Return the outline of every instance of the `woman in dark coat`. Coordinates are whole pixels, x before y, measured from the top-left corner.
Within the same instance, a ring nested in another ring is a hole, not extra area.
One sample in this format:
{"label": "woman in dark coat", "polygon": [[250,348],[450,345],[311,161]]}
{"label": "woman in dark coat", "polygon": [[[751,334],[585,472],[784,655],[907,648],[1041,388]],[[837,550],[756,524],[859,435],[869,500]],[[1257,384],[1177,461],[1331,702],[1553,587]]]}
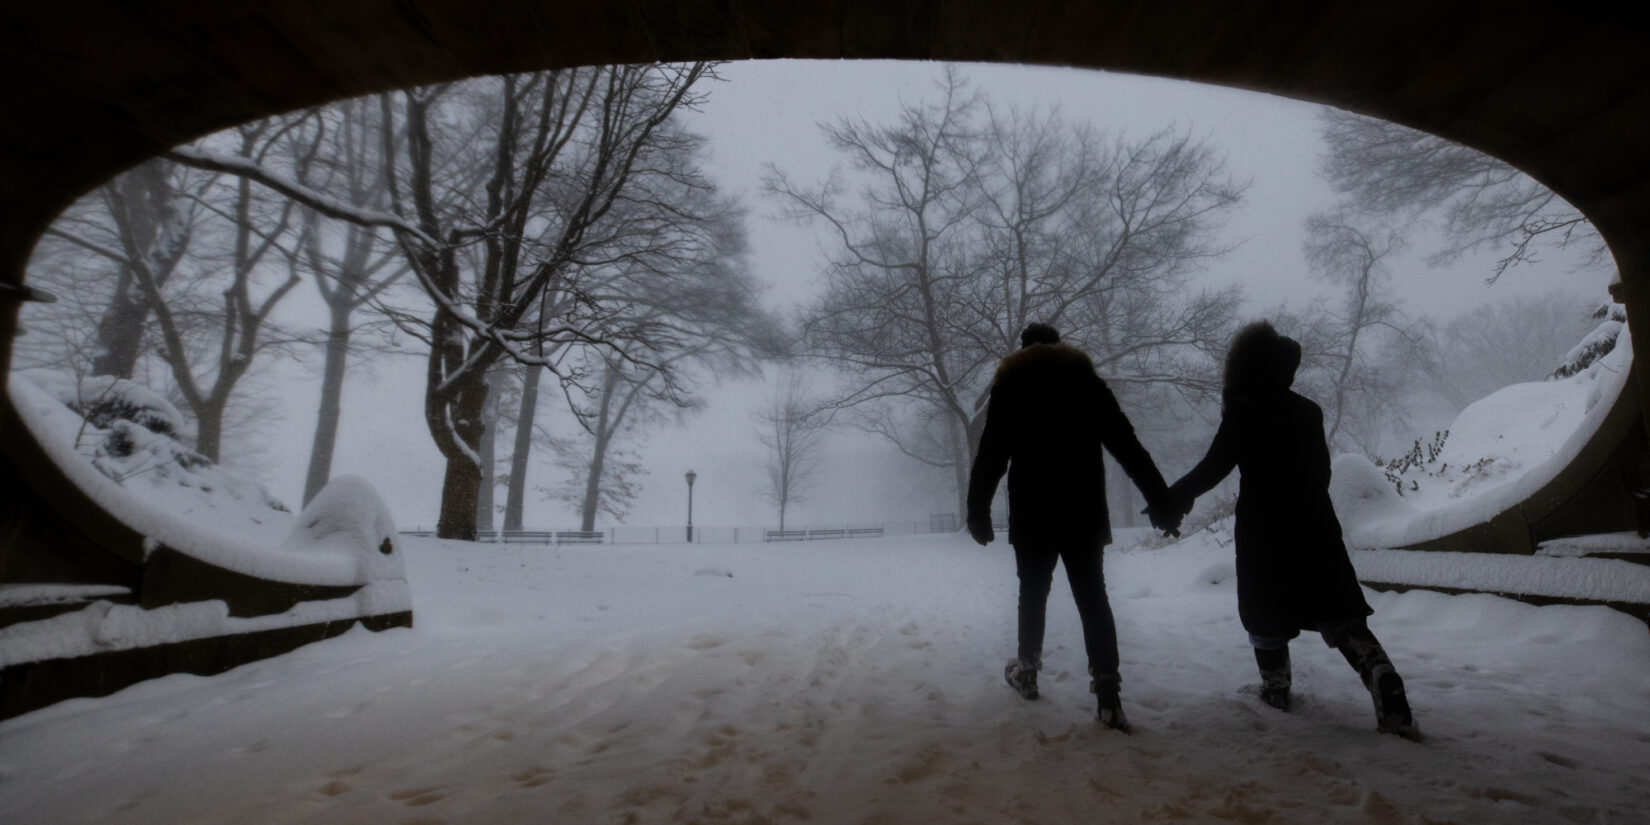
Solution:
{"label": "woman in dark coat", "polygon": [[1213,488],[1235,468],[1241,470],[1235,529],[1239,612],[1262,674],[1262,700],[1286,711],[1291,683],[1288,642],[1304,629],[1316,630],[1355,667],[1373,697],[1379,730],[1413,737],[1415,728],[1401,679],[1365,621],[1373,612],[1363,597],[1329,498],[1330,462],[1319,405],[1289,390],[1300,361],[1300,345],[1263,321],[1247,326],[1235,336],[1225,364],[1222,423],[1206,456],[1170,489],[1182,512],[1190,511],[1192,500]]}

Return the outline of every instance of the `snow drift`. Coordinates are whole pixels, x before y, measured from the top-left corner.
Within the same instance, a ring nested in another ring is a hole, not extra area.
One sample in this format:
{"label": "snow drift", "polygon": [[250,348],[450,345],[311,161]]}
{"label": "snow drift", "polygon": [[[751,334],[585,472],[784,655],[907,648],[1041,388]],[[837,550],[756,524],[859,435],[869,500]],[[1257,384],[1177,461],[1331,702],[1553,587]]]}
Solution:
{"label": "snow drift", "polygon": [[[1626,388],[1632,372],[1630,331],[1619,319],[1609,318],[1565,362],[1576,360],[1583,351],[1594,356],[1585,366],[1557,372],[1553,380],[1510,385],[1468,406],[1431,445],[1418,444],[1411,456],[1380,466],[1363,455],[1345,454],[1334,460],[1330,493],[1350,547],[1385,548],[1411,546],[1487,522],[1533,496],[1575,460]],[[1607,333],[1615,343],[1602,356],[1598,338]]]}
{"label": "snow drift", "polygon": [[210,461],[176,441],[184,420],[173,405],[139,383],[110,377],[80,378],[52,371],[14,372],[9,383],[11,398],[26,426],[61,470],[92,500],[145,537],[145,553],[163,546],[228,570],[273,581],[330,586],[356,585],[405,579],[404,564],[394,547],[395,528],[387,507],[363,478],[349,476],[337,478],[297,517],[260,484]]}

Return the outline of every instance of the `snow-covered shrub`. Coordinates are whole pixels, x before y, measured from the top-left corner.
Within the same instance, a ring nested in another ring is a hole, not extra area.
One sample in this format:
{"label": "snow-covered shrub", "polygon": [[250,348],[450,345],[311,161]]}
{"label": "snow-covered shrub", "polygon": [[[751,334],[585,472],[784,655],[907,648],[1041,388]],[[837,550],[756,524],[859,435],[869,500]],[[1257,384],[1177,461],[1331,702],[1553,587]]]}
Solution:
{"label": "snow-covered shrub", "polygon": [[219,499],[228,499],[236,509],[251,508],[253,521],[258,521],[257,511],[291,512],[257,482],[219,466],[177,440],[185,420],[176,407],[159,394],[137,382],[108,376],[77,376],[45,369],[13,373],[14,397],[20,393],[57,402],[28,405],[33,412],[54,422],[49,431],[62,435],[70,449],[108,479],[133,491],[180,490],[213,508],[222,509]]}
{"label": "snow-covered shrub", "polygon": [[1418,437],[1408,453],[1393,459],[1374,458],[1373,464],[1380,469],[1397,494],[1401,496],[1405,493],[1406,484],[1411,491],[1419,491],[1419,480],[1416,475],[1442,476],[1448,472],[1448,463],[1439,466],[1437,461],[1449,436],[1449,430],[1435,432],[1433,440],[1424,445]]}
{"label": "snow-covered shrub", "polygon": [[1583,371],[1613,350],[1626,322],[1625,307],[1618,304],[1603,304],[1595,311],[1593,317],[1601,321],[1598,326],[1566,354],[1561,364],[1549,375],[1548,380],[1559,380],[1573,376]]}

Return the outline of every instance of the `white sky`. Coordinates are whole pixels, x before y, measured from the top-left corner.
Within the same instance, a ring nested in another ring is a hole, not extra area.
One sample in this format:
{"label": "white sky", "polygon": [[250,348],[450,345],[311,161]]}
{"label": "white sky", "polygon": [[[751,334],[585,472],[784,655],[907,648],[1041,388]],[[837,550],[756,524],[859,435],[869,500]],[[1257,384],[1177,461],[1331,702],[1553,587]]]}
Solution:
{"label": "white sky", "polygon": [[[1228,222],[1228,237],[1244,243],[1202,275],[1212,284],[1243,282],[1256,316],[1281,302],[1302,303],[1321,289],[1309,279],[1301,253],[1303,220],[1334,198],[1316,178],[1318,106],[1278,97],[1184,82],[1083,70],[973,65],[964,74],[998,104],[1060,106],[1068,121],[1088,120],[1106,131],[1143,135],[1174,124],[1223,148],[1233,176],[1251,181],[1244,204]],[[817,126],[846,115],[884,121],[904,102],[917,102],[931,94],[942,67],[933,63],[833,61],[770,61],[728,64],[693,126],[710,139],[709,171],[727,191],[741,195],[749,211],[753,270],[769,287],[768,302],[781,310],[810,296],[822,254],[811,230],[764,217],[774,205],[762,196],[759,183],[768,164],[775,164],[802,182],[819,181],[836,163]],[[694,518],[697,525],[751,525],[776,520],[759,499],[761,451],[750,428],[749,406],[763,394],[764,383],[744,381],[712,388],[708,406],[685,425],[655,432],[642,449],[650,473],[626,522],[635,525],[680,525],[687,515],[685,470],[695,469]],[[354,366],[334,473],[361,473],[377,484],[403,528],[434,525],[442,465],[422,422],[422,363],[381,361],[368,372]],[[790,511],[790,523],[915,520],[954,509],[945,476],[916,468],[885,445],[846,435],[835,439],[818,495]],[[1430,269],[1419,262],[1426,246],[1395,266],[1394,286],[1409,311],[1444,319],[1481,302],[1521,292],[1543,293],[1566,284],[1602,299],[1608,272],[1577,275],[1560,262],[1512,270],[1494,288],[1484,284],[1491,258],[1464,260],[1450,269]],[[275,393],[284,413],[279,432],[271,433],[266,477],[277,496],[295,504],[301,497],[319,381],[307,374]],[[572,513],[530,494],[527,521],[532,526],[566,526],[577,521]],[[548,460],[537,463],[530,484],[550,483]]]}

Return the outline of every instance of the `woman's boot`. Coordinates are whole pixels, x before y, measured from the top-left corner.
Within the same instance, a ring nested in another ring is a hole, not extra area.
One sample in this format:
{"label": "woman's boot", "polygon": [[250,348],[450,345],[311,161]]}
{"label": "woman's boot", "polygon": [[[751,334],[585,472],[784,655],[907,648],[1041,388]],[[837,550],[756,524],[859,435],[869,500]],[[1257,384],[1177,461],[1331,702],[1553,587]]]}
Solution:
{"label": "woman's boot", "polygon": [[1418,740],[1419,733],[1414,721],[1402,681],[1376,637],[1365,627],[1356,627],[1341,635],[1337,647],[1359,675],[1372,698],[1377,718],[1378,731]]}
{"label": "woman's boot", "polygon": [[1289,652],[1287,647],[1272,649],[1254,648],[1254,654],[1262,679],[1260,697],[1267,704],[1277,709],[1287,711],[1290,705],[1291,671]]}

